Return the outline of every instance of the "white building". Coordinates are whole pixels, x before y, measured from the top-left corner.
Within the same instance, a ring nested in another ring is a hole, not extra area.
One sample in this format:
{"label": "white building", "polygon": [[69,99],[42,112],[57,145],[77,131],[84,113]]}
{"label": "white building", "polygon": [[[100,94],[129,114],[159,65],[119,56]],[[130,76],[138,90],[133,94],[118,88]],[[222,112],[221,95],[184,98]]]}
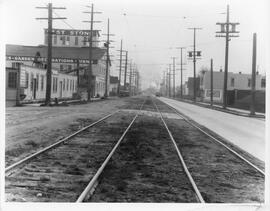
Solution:
{"label": "white building", "polygon": [[[52,47],[52,68],[62,73],[69,73],[78,76],[79,85],[78,86],[82,96],[85,96],[87,86],[87,82],[89,61],[89,47]],[[25,65],[46,68],[47,46],[33,46],[11,45],[6,45],[6,67],[16,67],[17,63],[21,63]],[[103,96],[105,92],[105,86],[106,64],[105,62],[106,58],[106,49],[96,48],[92,48],[92,84],[95,84],[92,88],[92,97],[99,95],[99,96]],[[72,71],[77,68],[81,68],[78,74],[77,71]]]}
{"label": "white building", "polygon": [[[251,74],[244,74],[240,72],[238,73],[228,72],[227,90],[230,91],[234,90],[237,95],[237,91],[242,90],[240,91],[247,90],[245,91],[251,90]],[[220,71],[219,72],[215,71],[213,73],[213,101],[218,102],[223,102],[223,96],[224,76],[224,72]],[[200,83],[201,97],[202,95],[204,101],[210,101],[210,94],[211,78],[210,71],[204,71],[200,73]],[[256,76],[256,88],[254,88],[258,91],[265,91],[266,83],[266,77],[257,73]]]}
{"label": "white building", "polygon": [[[17,67],[6,67],[6,102],[7,106],[16,104],[16,100],[20,100],[22,103],[26,102],[30,102],[41,101],[45,100],[46,88],[46,69],[38,67],[30,66],[21,64],[17,64]],[[56,70],[52,70],[51,95],[51,99],[55,98],[62,99],[72,98],[77,91],[77,77],[73,75],[62,73]]]}

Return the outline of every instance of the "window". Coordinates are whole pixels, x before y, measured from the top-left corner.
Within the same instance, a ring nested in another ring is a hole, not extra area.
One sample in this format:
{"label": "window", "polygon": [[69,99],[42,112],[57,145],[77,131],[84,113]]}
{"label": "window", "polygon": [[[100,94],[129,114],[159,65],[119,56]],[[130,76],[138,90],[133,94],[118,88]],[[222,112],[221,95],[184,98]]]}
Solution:
{"label": "window", "polygon": [[84,37],[83,44],[85,47],[87,44],[87,39],[88,41],[87,37]]}
{"label": "window", "polygon": [[62,45],[66,45],[66,37],[64,36],[61,37],[62,43]]}
{"label": "window", "polygon": [[94,64],[98,64],[98,60],[93,60],[92,63]]}
{"label": "window", "polygon": [[17,72],[9,72],[8,77],[8,88],[17,88]]}
{"label": "window", "polygon": [[248,79],[248,87],[251,87],[251,79]]}
{"label": "window", "polygon": [[72,81],[70,79],[70,90],[72,90]]}
{"label": "window", "polygon": [[78,37],[76,35],[75,40],[75,45],[78,45]]}
{"label": "window", "polygon": [[57,92],[58,78],[54,77],[53,78],[53,92]]}
{"label": "window", "polygon": [[53,76],[52,81],[53,79],[52,83],[53,81],[52,86],[52,91],[54,92],[55,87],[54,89],[55,83],[55,78]]}
{"label": "window", "polygon": [[60,71],[63,71],[64,67],[61,63],[60,66]]}
{"label": "window", "polygon": [[26,88],[30,87],[29,86],[29,73],[27,72],[25,72],[25,76],[26,84]]}
{"label": "window", "polygon": [[41,75],[41,91],[43,91],[44,87],[44,75]]}
{"label": "window", "polygon": [[72,65],[68,65],[68,71],[71,71],[72,69]]}
{"label": "window", "polygon": [[69,88],[69,79],[67,79],[67,91]]}
{"label": "window", "polygon": [[57,36],[55,34],[54,39],[54,43],[56,46],[57,42]]}
{"label": "window", "polygon": [[12,62],[12,68],[19,68],[20,63],[16,62]]}
{"label": "window", "polygon": [[264,78],[262,79],[261,80],[261,88],[265,88],[266,86],[266,79]]}
{"label": "window", "polygon": [[55,92],[57,92],[58,88],[58,78],[55,78]]}
{"label": "window", "polygon": [[66,45],[69,45],[70,43],[70,37],[68,35],[66,38]]}
{"label": "window", "polygon": [[34,77],[32,72],[31,74],[30,81],[30,90],[33,91],[33,81]]}
{"label": "window", "polygon": [[38,90],[39,84],[39,74],[37,74],[36,77],[36,90]]}
{"label": "window", "polygon": [[63,79],[63,90],[65,90],[65,79]]}
{"label": "window", "polygon": [[235,82],[234,78],[231,78],[231,87],[234,87],[235,86]]}

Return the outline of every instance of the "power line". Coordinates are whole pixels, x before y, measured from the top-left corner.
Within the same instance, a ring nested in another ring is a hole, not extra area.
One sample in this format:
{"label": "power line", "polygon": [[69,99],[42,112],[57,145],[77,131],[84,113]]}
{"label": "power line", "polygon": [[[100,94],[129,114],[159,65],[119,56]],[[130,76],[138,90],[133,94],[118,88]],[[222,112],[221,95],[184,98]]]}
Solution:
{"label": "power line", "polygon": [[[75,28],[71,26],[68,22],[62,19],[61,21],[64,23],[72,29],[76,30],[75,29]],[[57,17],[61,17],[54,11],[53,12]]]}

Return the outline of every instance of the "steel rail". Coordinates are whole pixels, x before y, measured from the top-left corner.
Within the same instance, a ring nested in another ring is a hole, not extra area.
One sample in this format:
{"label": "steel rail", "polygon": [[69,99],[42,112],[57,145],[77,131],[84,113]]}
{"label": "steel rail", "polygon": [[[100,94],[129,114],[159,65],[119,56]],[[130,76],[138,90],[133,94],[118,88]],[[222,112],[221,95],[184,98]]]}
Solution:
{"label": "steel rail", "polygon": [[[133,118],[131,122],[122,135],[119,139],[116,144],[111,151],[102,164],[96,173],[92,178],[88,184],[78,198],[77,197],[76,203],[79,203],[84,201],[84,200],[95,186],[99,177],[103,171],[110,160],[112,156],[116,150],[117,148],[120,144],[131,127],[139,115],[140,114],[136,114],[134,118]],[[145,99],[143,103],[140,107],[140,112],[145,102]]]}
{"label": "steel rail", "polygon": [[94,126],[104,120],[110,117],[116,113],[120,111],[121,110],[118,110],[110,114],[103,117],[95,122],[90,124],[91,125],[86,126],[72,134],[59,141],[44,148],[30,155],[15,163],[11,165],[6,168],[5,169],[5,173],[6,173],[15,168],[21,165],[43,153],[47,151],[56,147],[62,143],[67,141],[80,133],[85,130],[89,128]]}
{"label": "steel rail", "polygon": [[186,174],[189,179],[190,182],[196,194],[197,198],[198,199],[200,203],[205,203],[205,201],[202,196],[197,186],[188,169],[177,145],[165,121],[162,114],[158,108],[155,102],[152,99],[152,101],[156,108],[165,127],[176,150],[179,158]]}
{"label": "steel rail", "polygon": [[265,172],[261,169],[249,161],[241,155],[234,150],[230,148],[230,147],[223,143],[213,136],[207,132],[205,131],[201,128],[193,123],[187,118],[184,116],[176,109],[170,105],[162,101],[164,103],[170,107],[173,111],[182,118],[188,123],[199,130],[206,135],[216,142],[223,146],[224,147],[239,158],[255,169],[264,176],[265,176]]}

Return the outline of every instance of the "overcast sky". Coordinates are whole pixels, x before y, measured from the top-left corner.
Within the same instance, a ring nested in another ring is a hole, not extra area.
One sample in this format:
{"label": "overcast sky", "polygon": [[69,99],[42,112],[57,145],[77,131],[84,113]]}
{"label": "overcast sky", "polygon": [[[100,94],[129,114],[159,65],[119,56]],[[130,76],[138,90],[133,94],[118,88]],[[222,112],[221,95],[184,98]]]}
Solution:
{"label": "overcast sky", "polygon": [[[36,21],[35,17],[47,17],[46,10],[35,9],[36,6],[45,6],[48,2],[52,2],[54,6],[65,6],[67,10],[58,10],[54,11],[60,16],[67,17],[66,23],[57,19],[53,24],[53,28],[80,29],[89,29],[89,24],[82,23],[83,20],[89,20],[89,15],[81,13],[90,9],[84,6],[94,3],[95,10],[103,12],[94,16],[96,20],[103,21],[94,25],[94,29],[101,29],[102,33],[106,33],[107,18],[110,18],[111,26],[111,33],[116,34],[113,38],[115,49],[112,49],[113,59],[117,59],[118,52],[116,50],[120,48],[120,40],[123,39],[124,49],[129,51],[129,56],[137,65],[142,77],[143,87],[160,82],[164,71],[168,68],[168,64],[173,62],[171,57],[176,56],[179,64],[180,51],[176,47],[185,46],[188,50],[192,50],[193,38],[193,32],[186,28],[193,27],[203,27],[197,33],[197,49],[202,51],[202,59],[197,62],[197,73],[202,66],[209,67],[211,57],[214,61],[214,69],[218,70],[224,67],[225,38],[215,38],[215,32],[220,30],[215,22],[225,22],[226,18],[226,5],[230,5],[230,21],[241,23],[237,28],[240,32],[240,38],[231,38],[229,53],[229,71],[234,72],[251,73],[252,43],[252,34],[256,31],[258,39],[257,62],[259,73],[266,73],[269,69],[269,48],[270,4],[268,0],[200,0],[196,1],[180,0],[95,0],[91,1],[79,0],[71,0],[67,1],[61,0],[1,0],[1,6],[4,11],[5,23],[5,39],[7,44],[36,45],[44,43],[43,28],[47,28],[47,21]],[[184,73],[185,78],[193,75],[193,66],[192,61],[186,61],[187,63]],[[114,60],[113,75],[119,74],[116,68],[118,62]],[[176,77],[176,83],[180,84],[180,73]]]}

